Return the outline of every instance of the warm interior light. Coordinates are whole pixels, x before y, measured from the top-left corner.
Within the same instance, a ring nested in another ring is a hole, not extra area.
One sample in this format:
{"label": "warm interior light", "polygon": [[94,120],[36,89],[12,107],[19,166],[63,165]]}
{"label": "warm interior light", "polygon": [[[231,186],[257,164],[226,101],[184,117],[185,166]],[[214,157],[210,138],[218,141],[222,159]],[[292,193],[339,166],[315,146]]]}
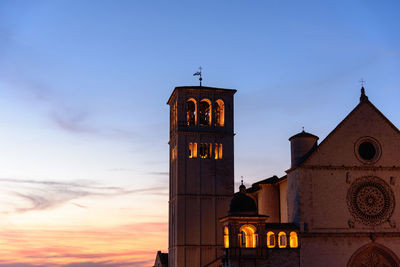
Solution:
{"label": "warm interior light", "polygon": [[287,240],[286,233],[282,232],[280,232],[278,236],[279,246],[279,248],[285,248],[287,245]]}
{"label": "warm interior light", "polygon": [[196,107],[196,101],[192,98],[188,100],[187,99],[186,106],[186,118],[187,122],[186,122],[188,126],[192,125],[196,125],[197,120]]}
{"label": "warm interior light", "polygon": [[189,158],[197,158],[197,143],[189,143],[188,149],[189,151],[188,150],[189,156]]}
{"label": "warm interior light", "polygon": [[225,226],[224,229],[224,246],[225,248],[229,248],[229,230],[227,226]]}
{"label": "warm interior light", "polygon": [[244,225],[240,228],[240,232],[241,234],[239,235],[240,239],[240,243],[241,247],[250,248],[254,248],[256,247],[257,239],[257,235],[255,234],[256,230],[256,228],[252,225]]}
{"label": "warm interior light", "polygon": [[202,126],[210,126],[211,124],[211,101],[207,99],[202,99],[199,105],[199,125]]}
{"label": "warm interior light", "polygon": [[193,143],[193,158],[197,158],[197,143]]}
{"label": "warm interior light", "polygon": [[217,126],[224,126],[224,116],[225,118],[224,109],[224,102],[220,99],[214,103],[214,125]]}
{"label": "warm interior light", "polygon": [[293,248],[297,248],[298,246],[298,237],[296,232],[291,232],[290,235],[290,247]]}
{"label": "warm interior light", "polygon": [[274,232],[271,232],[271,231],[267,233],[267,247],[270,248],[274,248],[275,246],[275,236]]}

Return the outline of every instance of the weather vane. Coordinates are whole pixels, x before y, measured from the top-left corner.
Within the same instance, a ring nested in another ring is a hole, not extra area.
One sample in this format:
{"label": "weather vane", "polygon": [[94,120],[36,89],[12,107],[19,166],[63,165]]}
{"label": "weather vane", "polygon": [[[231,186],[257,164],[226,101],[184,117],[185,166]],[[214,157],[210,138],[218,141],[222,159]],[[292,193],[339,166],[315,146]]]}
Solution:
{"label": "weather vane", "polygon": [[198,72],[197,70],[197,72],[192,75],[194,76],[199,76],[200,86],[202,86],[202,68],[200,65],[199,70]]}

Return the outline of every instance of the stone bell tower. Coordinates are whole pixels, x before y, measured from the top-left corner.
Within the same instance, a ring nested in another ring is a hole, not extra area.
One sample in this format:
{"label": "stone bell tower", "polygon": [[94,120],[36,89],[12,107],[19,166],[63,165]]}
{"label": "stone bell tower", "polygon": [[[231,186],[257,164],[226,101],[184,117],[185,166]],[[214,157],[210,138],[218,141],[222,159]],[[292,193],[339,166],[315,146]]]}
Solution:
{"label": "stone bell tower", "polygon": [[226,216],[231,198],[234,192],[234,146],[233,117],[234,105],[233,96],[237,90],[197,86],[186,86],[175,88],[167,103],[170,107],[170,131],[169,210],[169,267],[198,266],[214,266],[219,260],[222,254],[223,242],[223,229],[219,222],[219,218]]}

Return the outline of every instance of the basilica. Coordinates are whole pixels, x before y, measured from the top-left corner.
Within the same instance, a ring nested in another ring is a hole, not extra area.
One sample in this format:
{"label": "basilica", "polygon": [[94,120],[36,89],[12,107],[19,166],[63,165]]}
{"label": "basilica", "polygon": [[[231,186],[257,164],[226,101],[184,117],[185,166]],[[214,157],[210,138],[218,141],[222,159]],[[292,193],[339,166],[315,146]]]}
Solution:
{"label": "basilica", "polygon": [[400,266],[400,210],[395,201],[400,198],[400,132],[370,101],[362,87],[360,98],[354,108],[321,143],[316,135],[303,131],[290,137],[291,163],[283,177],[273,176],[255,183],[246,189],[242,182],[236,194],[234,186],[234,97],[236,90],[199,86],[175,87],[168,101],[170,108],[170,124],[169,215],[169,253],[157,253],[154,266],[185,267],[248,267],[264,266],[285,267],[311,267],[315,266],[334,267],[391,267]]}

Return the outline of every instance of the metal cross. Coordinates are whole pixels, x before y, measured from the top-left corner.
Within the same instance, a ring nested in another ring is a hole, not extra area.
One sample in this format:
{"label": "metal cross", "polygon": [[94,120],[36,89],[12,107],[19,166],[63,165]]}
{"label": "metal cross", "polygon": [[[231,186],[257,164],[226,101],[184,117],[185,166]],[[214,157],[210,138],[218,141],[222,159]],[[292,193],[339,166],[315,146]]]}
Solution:
{"label": "metal cross", "polygon": [[360,82],[362,86],[363,87],[364,87],[365,81],[363,78],[360,80]]}

